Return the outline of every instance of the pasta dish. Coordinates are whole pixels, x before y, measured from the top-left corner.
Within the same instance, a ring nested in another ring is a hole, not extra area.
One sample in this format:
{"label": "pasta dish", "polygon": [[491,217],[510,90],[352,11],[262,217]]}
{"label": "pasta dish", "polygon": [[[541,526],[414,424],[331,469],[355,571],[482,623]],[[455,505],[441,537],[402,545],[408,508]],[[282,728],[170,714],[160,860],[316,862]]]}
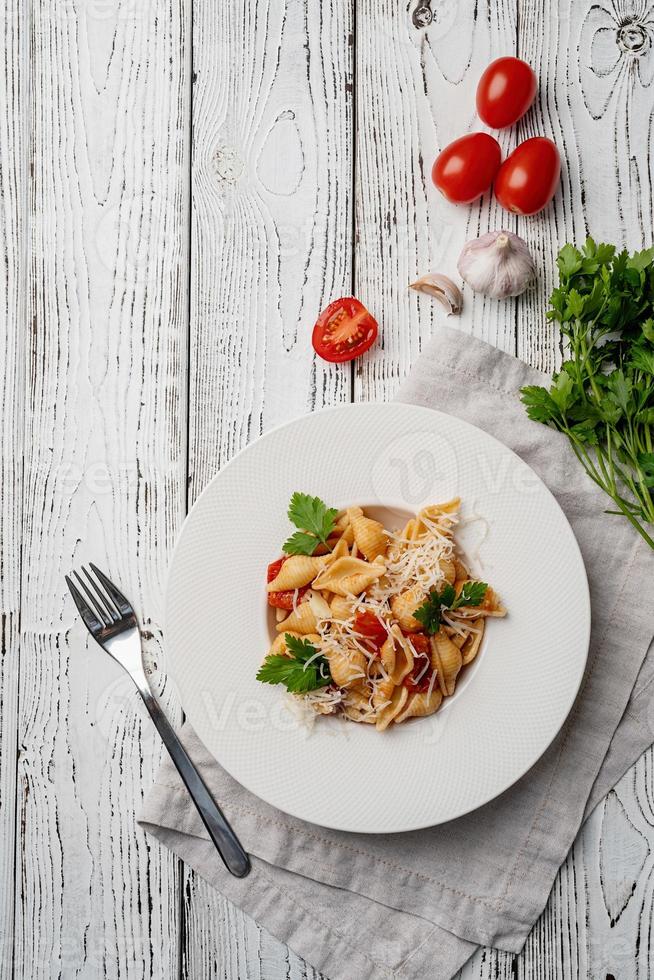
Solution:
{"label": "pasta dish", "polygon": [[292,696],[317,715],[338,715],[355,722],[374,724],[379,732],[412,718],[432,715],[453,694],[462,668],[471,663],[479,653],[487,617],[502,617],[507,613],[490,585],[472,578],[454,535],[459,519],[460,499],[425,507],[400,530],[390,530],[355,506],[340,512],[328,507],[318,498],[295,492],[289,507],[289,518],[298,529],[283,546],[284,555],[268,567],[267,599],[276,616],[276,637],[256,677],[264,683],[282,684]]}

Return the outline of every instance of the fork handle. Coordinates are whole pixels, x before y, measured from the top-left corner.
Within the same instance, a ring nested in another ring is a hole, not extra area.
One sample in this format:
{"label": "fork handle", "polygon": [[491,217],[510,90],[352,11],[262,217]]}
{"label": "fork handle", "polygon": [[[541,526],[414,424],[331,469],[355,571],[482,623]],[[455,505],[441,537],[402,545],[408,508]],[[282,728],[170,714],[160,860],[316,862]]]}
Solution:
{"label": "fork handle", "polygon": [[249,858],[226,818],[214,800],[177,735],[171,726],[158,703],[150,691],[142,689],[140,684],[138,688],[149,713],[185,785],[212,840],[229,872],[237,878],[245,877],[251,869]]}

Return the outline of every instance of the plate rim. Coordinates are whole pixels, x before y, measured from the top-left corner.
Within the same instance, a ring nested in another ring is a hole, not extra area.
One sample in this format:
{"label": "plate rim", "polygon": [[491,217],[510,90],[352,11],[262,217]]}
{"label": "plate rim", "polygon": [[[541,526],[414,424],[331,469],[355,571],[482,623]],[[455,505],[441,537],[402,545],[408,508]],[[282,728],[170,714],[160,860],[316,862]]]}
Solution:
{"label": "plate rim", "polygon": [[[578,679],[573,686],[559,725],[531,762],[514,775],[499,790],[494,790],[472,806],[465,805],[447,816],[426,822],[422,820],[408,824],[401,829],[389,829],[386,825],[367,829],[323,821],[319,823],[294,810],[293,805],[281,807],[279,803],[268,800],[255,789],[247,785],[237,776],[202,742],[207,752],[239,785],[266,804],[293,818],[317,827],[347,833],[379,835],[393,833],[407,833],[434,827],[465,816],[485,806],[505,793],[529,772],[549,749],[566,724],[580,690],[587,668],[591,637],[592,615],[588,577],[580,547],[573,529],[559,501],[538,473],[514,450],[484,428],[457,415],[412,402],[394,401],[363,400],[327,406],[295,416],[268,429],[242,447],[224,464],[217,470],[198,495],[184,518],[171,553],[167,568],[163,610],[164,659],[167,674],[171,663],[166,639],[169,627],[170,594],[173,566],[193,515],[202,500],[223,473],[262,440],[301,421],[317,416],[347,412],[372,407],[384,410],[397,409],[401,411],[417,409],[446,419],[454,419],[466,427],[482,434],[529,469],[559,511],[567,527],[583,579],[584,653],[580,666]],[[178,689],[178,696],[183,712],[188,716]],[[169,674],[177,689],[174,671]]]}

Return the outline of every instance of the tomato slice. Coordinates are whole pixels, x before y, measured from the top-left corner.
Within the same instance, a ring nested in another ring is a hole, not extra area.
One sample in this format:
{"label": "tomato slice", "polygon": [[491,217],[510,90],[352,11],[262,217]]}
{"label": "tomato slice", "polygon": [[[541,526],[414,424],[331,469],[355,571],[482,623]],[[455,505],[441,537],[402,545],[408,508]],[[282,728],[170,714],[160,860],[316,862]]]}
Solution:
{"label": "tomato slice", "polygon": [[337,363],[347,362],[359,356],[369,349],[377,337],[378,331],[378,323],[360,301],[352,297],[345,297],[334,301],[321,313],[313,329],[312,344],[317,354],[328,362]]}
{"label": "tomato slice", "polygon": [[386,640],[388,633],[377,617],[373,612],[367,610],[362,612],[357,612],[354,622],[354,630],[364,638],[364,642],[368,644],[376,653],[380,650]]}

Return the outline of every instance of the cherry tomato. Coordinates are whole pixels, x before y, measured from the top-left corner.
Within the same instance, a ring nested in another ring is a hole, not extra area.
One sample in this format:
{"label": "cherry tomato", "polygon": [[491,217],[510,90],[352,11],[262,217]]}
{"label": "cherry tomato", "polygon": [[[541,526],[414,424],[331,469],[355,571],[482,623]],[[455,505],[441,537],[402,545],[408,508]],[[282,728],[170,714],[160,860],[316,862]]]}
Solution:
{"label": "cherry tomato", "polygon": [[537,89],[537,79],[533,70],[526,62],[514,57],[501,57],[492,62],[483,73],[478,84],[476,96],[477,113],[482,121],[492,128],[502,128],[512,125],[524,115],[533,103]]}
{"label": "cherry tomato", "polygon": [[386,640],[388,635],[387,631],[374,613],[368,610],[361,612],[357,612],[354,622],[354,630],[363,636],[368,645],[376,651],[380,649]]}
{"label": "cherry tomato", "polygon": [[[294,604],[295,590],[283,590],[272,592],[267,594],[267,601],[270,606],[287,610],[292,610]],[[276,578],[283,564],[287,560],[288,556],[284,556],[269,564],[267,570],[267,582],[268,584]],[[308,590],[308,586],[299,589],[296,602],[299,601]]]}
{"label": "cherry tomato", "polygon": [[313,329],[312,343],[316,353],[326,361],[338,363],[347,362],[359,356],[369,349],[377,337],[378,331],[378,323],[369,312],[356,298],[347,297],[333,301],[320,315]]}
{"label": "cherry tomato", "polygon": [[491,136],[485,133],[470,133],[456,140],[445,147],[437,157],[432,169],[432,178],[435,185],[448,200],[454,203],[469,203],[477,199],[489,189],[501,162],[501,150],[497,141]]}
{"label": "cherry tomato", "polygon": [[542,210],[550,201],[554,195],[559,181],[560,171],[560,159],[558,151],[554,143],[545,137],[535,137],[522,142],[502,164],[495,180],[494,189],[497,200],[506,210],[523,215],[532,215]]}

